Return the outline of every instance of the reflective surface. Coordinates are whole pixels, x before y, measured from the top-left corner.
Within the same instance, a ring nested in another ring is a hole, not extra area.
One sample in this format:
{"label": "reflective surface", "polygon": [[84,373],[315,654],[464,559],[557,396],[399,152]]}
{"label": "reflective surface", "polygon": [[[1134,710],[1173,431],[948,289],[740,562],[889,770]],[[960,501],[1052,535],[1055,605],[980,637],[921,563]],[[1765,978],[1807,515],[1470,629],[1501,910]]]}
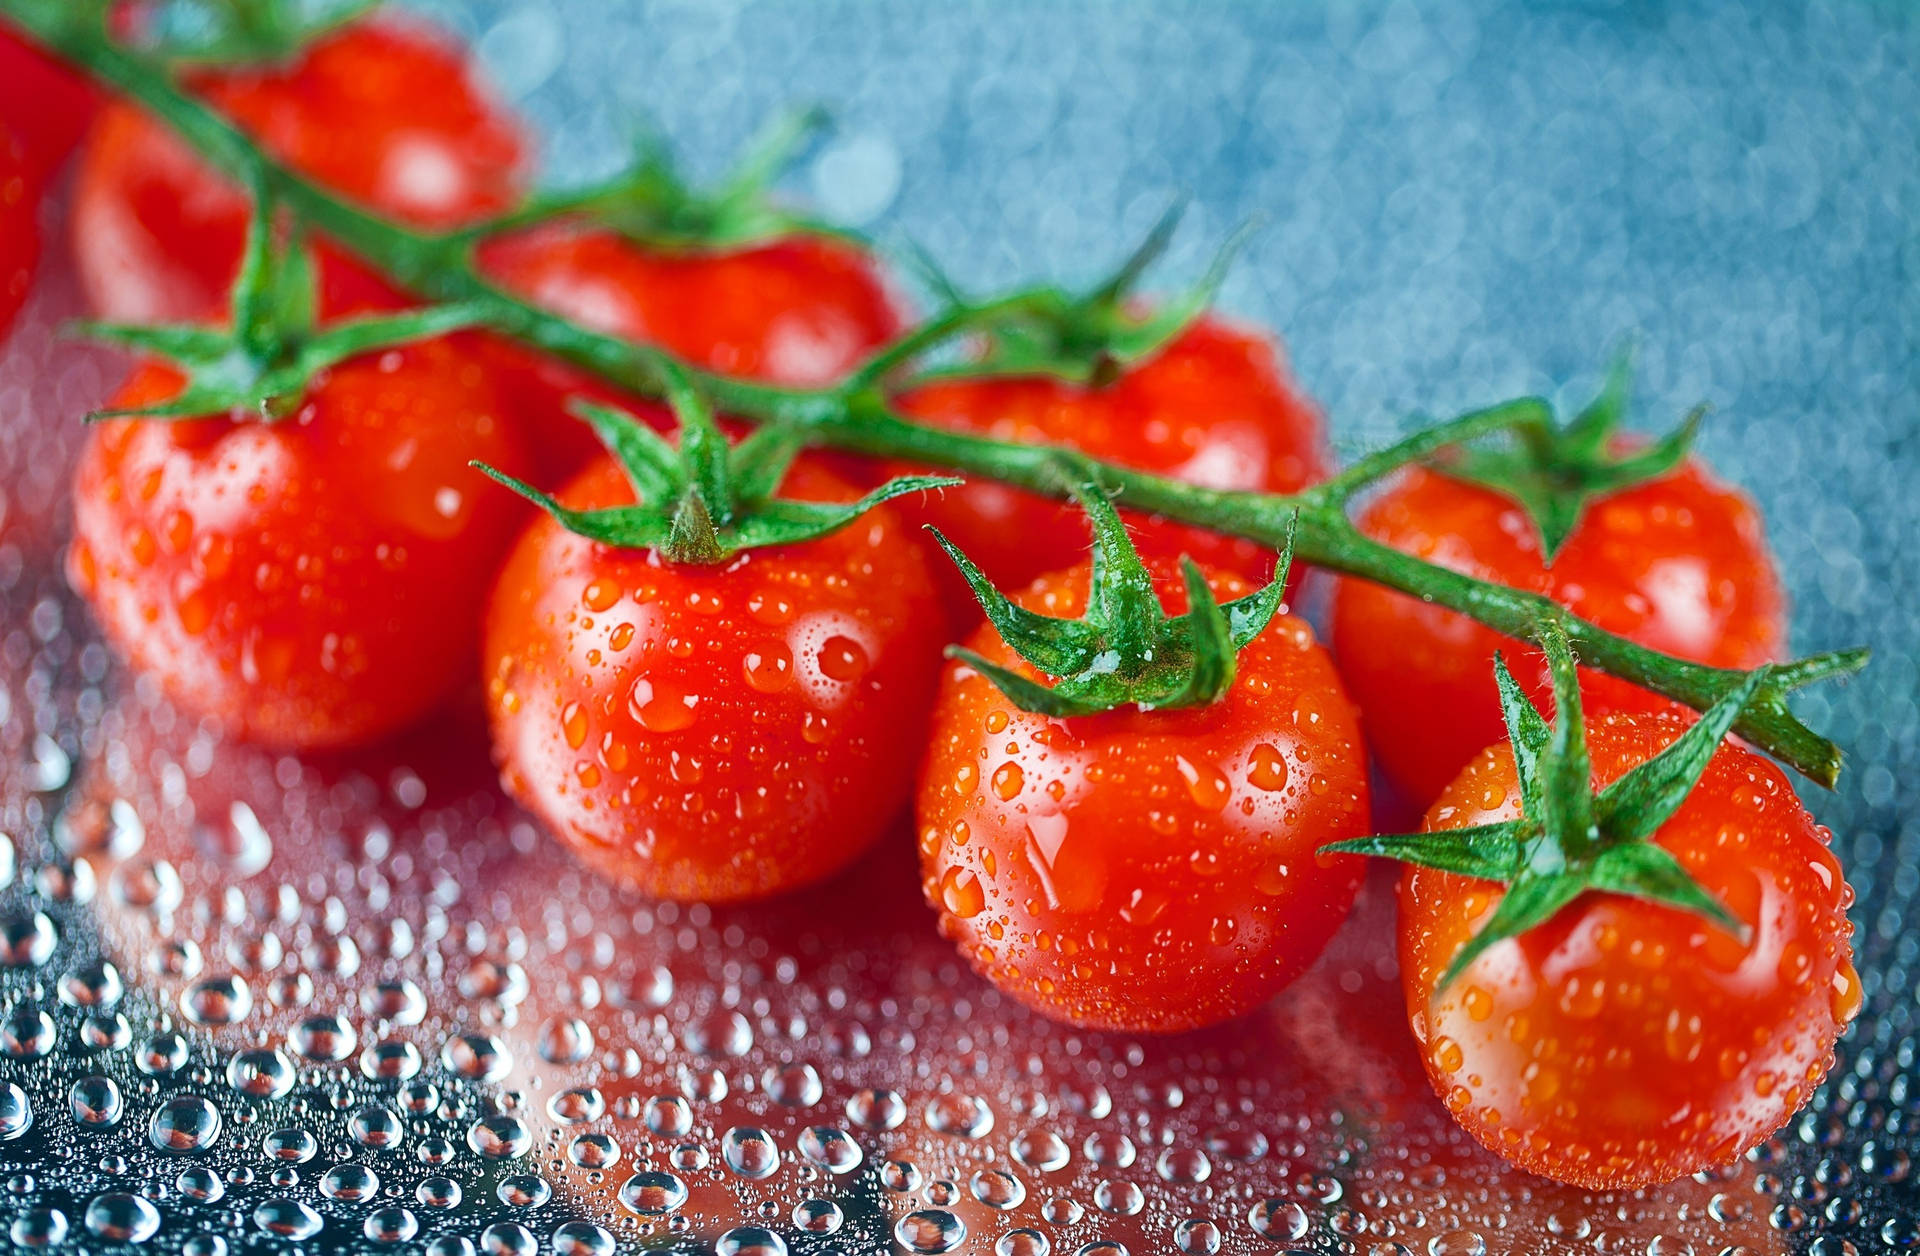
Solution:
{"label": "reflective surface", "polygon": [[763,112],[797,98],[842,102],[845,127],[796,179],[834,212],[927,241],[970,284],[1050,272],[1081,278],[1107,262],[1177,186],[1195,190],[1199,208],[1167,273],[1189,275],[1226,225],[1257,206],[1276,219],[1226,290],[1229,310],[1280,327],[1345,450],[1381,436],[1404,410],[1473,404],[1591,370],[1619,335],[1639,331],[1649,423],[1704,395],[1721,404],[1706,452],[1763,499],[1796,601],[1798,648],[1870,642],[1880,654],[1866,679],[1807,703],[1854,755],[1840,793],[1812,798],[1861,892],[1856,941],[1869,1000],[1833,1074],[1798,1121],[1740,1165],[1642,1195],[1596,1196],[1509,1173],[1457,1131],[1430,1095],[1404,1028],[1380,881],[1319,967],[1260,1014],[1210,1033],[1162,1040],[1071,1033],[1019,1010],[967,972],[920,903],[906,834],[824,889],[751,910],[680,907],[623,896],[580,871],[495,791],[474,705],[366,755],[304,762],[222,742],[113,663],[57,573],[77,417],[116,381],[118,363],[52,341],[49,326],[77,312],[56,246],[31,313],[0,359],[0,826],[11,838],[0,875],[0,1210],[15,1245],[214,1252],[268,1248],[591,1253],[646,1245],[721,1252],[1184,1252],[1873,1252],[1920,1244],[1913,912],[1916,754],[1914,577],[1920,183],[1915,18],[1890,6],[1816,6],[1791,21],[1607,6],[1513,7],[1490,16],[1402,3],[1307,19],[1233,11],[1096,17],[950,5],[866,19],[864,6],[612,8],[444,5],[539,121],[563,173],[589,173],[612,156],[618,109],[644,104],[711,169]]}

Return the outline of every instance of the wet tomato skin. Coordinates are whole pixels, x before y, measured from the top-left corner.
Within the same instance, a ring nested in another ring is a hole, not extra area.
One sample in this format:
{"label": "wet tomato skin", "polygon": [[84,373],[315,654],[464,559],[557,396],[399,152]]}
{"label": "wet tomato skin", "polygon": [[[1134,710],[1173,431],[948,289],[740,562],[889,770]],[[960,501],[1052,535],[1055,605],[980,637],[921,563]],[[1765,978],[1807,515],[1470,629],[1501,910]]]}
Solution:
{"label": "wet tomato skin", "polygon": [[[470,458],[525,471],[528,459],[484,365],[445,341],[431,341],[348,361],[315,378],[302,408],[280,422],[115,420],[91,428],[76,473],[69,575],[120,652],[159,681],[173,701],[250,739],[294,748],[325,749],[366,743],[419,718],[472,677],[481,615],[493,571],[525,516],[466,466]],[[174,395],[180,379],[169,367],[144,366],[121,388],[114,405],[145,404]]]}
{"label": "wet tomato skin", "polygon": [[[1048,377],[933,382],[902,394],[899,406],[918,420],[945,428],[1025,443],[1067,446],[1123,465],[1214,488],[1291,492],[1325,477],[1328,468],[1319,411],[1291,380],[1273,342],[1210,317],[1202,318],[1156,355],[1104,386],[1088,387]],[[1076,507],[976,478],[964,486],[929,495],[912,507],[915,521],[936,525],[1002,587],[1017,587],[1080,562],[1088,551],[1084,517]],[[1206,564],[1264,580],[1274,568],[1273,550],[1248,541],[1129,512],[1128,519],[1142,552],[1172,557],[1185,553]],[[959,621],[972,626],[980,617],[962,582],[952,576],[947,587]]]}
{"label": "wet tomato skin", "polygon": [[[456,226],[510,207],[524,191],[528,148],[518,128],[475,79],[461,50],[420,23],[384,16],[351,23],[321,36],[284,65],[196,70],[186,80],[190,89],[253,136],[267,152],[336,193],[425,229]],[[129,321],[197,321],[223,313],[251,209],[241,190],[217,174],[166,127],[127,102],[112,101],[102,109],[82,152],[71,221],[76,259],[90,304],[103,317]],[[386,280],[325,241],[318,242],[323,309],[329,315],[399,305],[404,299]]]}
{"label": "wet tomato skin", "polygon": [[[481,270],[506,289],[597,331],[660,346],[697,366],[720,373],[789,385],[820,385],[838,378],[900,330],[900,316],[871,258],[848,242],[798,235],[725,250],[674,250],[652,247],[607,229],[562,221],[488,241],[478,251]],[[613,396],[606,385],[575,368],[513,345],[498,344],[494,351],[511,374],[517,405],[540,440],[543,465],[560,476],[573,474],[601,451],[588,430],[565,412],[570,397],[587,396],[640,412],[661,427],[671,425],[662,407]]]}
{"label": "wet tomato skin", "polygon": [[[939,610],[921,550],[884,506],[839,531],[805,544],[748,551],[716,566],[670,565],[651,551],[603,546],[542,517],[528,528],[502,570],[485,622],[484,672],[495,750],[506,789],[591,868],[658,897],[723,901],[759,898],[828,877],[861,854],[906,804],[939,663]],[[623,472],[605,457],[582,472],[559,496],[577,510],[628,504],[635,499]],[[782,494],[811,500],[851,500],[857,490],[804,458],[790,470]]]}
{"label": "wet tomato skin", "polygon": [[[1851,893],[1828,841],[1772,762],[1724,743],[1694,792],[1654,838],[1754,931],[1750,946],[1689,913],[1620,896],[1588,893],[1537,930],[1495,945],[1438,995],[1434,983],[1503,894],[1498,885],[1431,869],[1411,868],[1400,883],[1400,957],[1409,1014],[1433,1086],[1456,1118],[1482,1144],[1523,1169],[1591,1189],[1627,1189],[1662,1183],[1731,1160],[1785,1123],[1827,1072],[1838,1035],[1857,1011],[1862,990],[1849,953]],[[1512,754],[1504,743],[1479,755],[1436,801],[1425,822],[1430,831],[1515,819],[1520,814]],[[1598,719],[1589,729],[1596,789],[1668,746],[1688,725],[1675,715],[1621,712]]]}
{"label": "wet tomato skin", "polygon": [[[916,809],[924,889],[945,933],[980,972],[1009,994],[1050,1017],[1086,1028],[1173,1033],[1222,1022],[1260,1004],[1311,965],[1349,912],[1363,872],[1359,860],[1315,854],[1320,844],[1368,832],[1369,800],[1358,722],[1327,656],[1304,621],[1283,614],[1244,650],[1230,691],[1207,707],[1154,712],[1130,709],[1065,720],[1021,711],[963,662],[949,664],[941,684]],[[1084,565],[1039,579],[1016,600],[1054,617],[1080,614],[1089,574]],[[1034,674],[984,624],[967,643],[984,657]],[[1185,606],[1176,567],[1150,559],[1163,601],[1176,612]],[[1209,582],[1221,599],[1249,591],[1239,576],[1213,572]]]}
{"label": "wet tomato skin", "polygon": [[[1550,567],[1544,563],[1536,529],[1522,510],[1503,495],[1423,469],[1412,469],[1368,504],[1357,518],[1363,532],[1384,544],[1480,579],[1543,594],[1597,624],[1651,648],[1717,666],[1746,669],[1780,657],[1785,645],[1785,599],[1756,505],[1694,461],[1667,475],[1593,503]],[[1543,697],[1548,690],[1544,661],[1537,651],[1453,612],[1364,581],[1343,578],[1336,589],[1331,616],[1331,641],[1383,772],[1417,807],[1425,807],[1480,749],[1505,738],[1491,673],[1493,654],[1500,650],[1522,684]],[[1679,710],[1654,694],[1600,673],[1582,672],[1589,710]]]}

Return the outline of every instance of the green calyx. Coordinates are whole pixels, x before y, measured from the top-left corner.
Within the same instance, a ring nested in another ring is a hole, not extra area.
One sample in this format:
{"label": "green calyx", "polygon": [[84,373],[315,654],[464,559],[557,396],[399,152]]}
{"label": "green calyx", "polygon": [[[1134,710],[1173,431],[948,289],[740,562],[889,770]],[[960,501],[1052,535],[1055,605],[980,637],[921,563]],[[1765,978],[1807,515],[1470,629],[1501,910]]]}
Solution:
{"label": "green calyx", "polygon": [[[1184,202],[1175,202],[1160,218],[1143,241],[1112,274],[1088,291],[1077,293],[1058,288],[1035,290],[1027,300],[1001,310],[974,329],[984,334],[984,352],[957,367],[930,369],[921,378],[1046,375],[1095,388],[1117,382],[1127,369],[1158,354],[1206,313],[1254,224],[1248,224],[1227,240],[1200,281],[1183,293],[1156,303],[1144,314],[1136,297],[1137,283],[1167,249],[1184,211]],[[974,308],[946,277],[921,257],[921,268],[949,305],[957,309]]]}
{"label": "green calyx", "polygon": [[682,371],[669,368],[669,400],[681,426],[677,447],[634,416],[612,407],[577,401],[570,408],[592,429],[621,466],[637,497],[634,505],[588,510],[571,510],[550,495],[481,462],[470,464],[540,507],[570,531],[606,545],[654,550],[672,563],[705,565],[725,562],[744,550],[807,542],[844,528],[876,505],[901,495],[960,484],[950,477],[914,476],[896,477],[853,502],[802,501],[773,495],[803,442],[794,431],[776,426],[764,427],[731,445],[719,429],[709,405]]}
{"label": "green calyx", "polygon": [[1540,635],[1552,676],[1556,718],[1551,729],[1498,656],[1495,675],[1515,763],[1523,811],[1521,819],[1459,830],[1370,837],[1328,844],[1323,851],[1380,856],[1506,884],[1507,890],[1490,918],[1453,959],[1437,988],[1448,986],[1489,947],[1542,925],[1581,894],[1594,891],[1626,895],[1696,914],[1745,941],[1750,931],[1652,838],[1687,798],[1742,711],[1761,693],[1853,671],[1859,661],[1837,653],[1754,670],[1660,753],[1594,794],[1574,652],[1562,625],[1554,621]]}
{"label": "green calyx", "polygon": [[341,320],[316,328],[317,278],[313,259],[296,222],[284,243],[276,242],[276,212],[264,179],[255,180],[255,206],[241,268],[232,292],[231,328],[172,325],[146,326],[82,321],[71,326],[73,334],[159,356],[181,368],[187,381],[171,399],[151,405],[95,411],[88,420],[136,417],[168,419],[246,415],[271,423],[297,411],[315,374],[349,358],[471,326],[483,321],[485,311],[477,305],[453,304],[426,307],[397,314]]}
{"label": "green calyx", "polygon": [[1254,594],[1224,603],[1217,602],[1202,572],[1189,557],[1180,561],[1189,610],[1173,617],[1163,610],[1150,576],[1105,490],[1075,466],[1072,493],[1088,514],[1093,532],[1093,556],[1086,612],[1079,620],[1056,619],[1023,609],[1001,593],[966,555],[935,529],[930,529],[965,577],[987,617],[1009,648],[1037,669],[1057,679],[1049,687],[961,647],[949,647],[947,654],[976,669],[1022,709],[1059,717],[1082,716],[1129,706],[1150,710],[1208,705],[1225,693],[1235,677],[1238,652],[1267,627],[1282,604],[1294,538],[1290,527],[1273,582]]}
{"label": "green calyx", "polygon": [[286,60],[323,34],[355,20],[377,7],[381,0],[170,0],[150,7],[151,19],[144,39],[154,54],[173,65],[195,66],[260,64]]}
{"label": "green calyx", "polygon": [[1515,428],[1517,442],[1512,448],[1456,450],[1432,464],[1448,476],[1483,486],[1511,499],[1527,512],[1541,537],[1544,559],[1550,564],[1593,501],[1672,472],[1688,454],[1707,409],[1698,406],[1677,429],[1644,448],[1617,456],[1611,447],[1627,405],[1631,379],[1630,361],[1624,354],[1617,358],[1599,395],[1563,427],[1548,420]]}
{"label": "green calyx", "polygon": [[644,127],[636,138],[634,163],[606,181],[579,189],[537,195],[517,210],[461,234],[477,238],[563,218],[585,218],[653,248],[681,252],[724,252],[799,233],[843,238],[846,233],[775,203],[770,189],[831,120],[823,109],[814,108],[776,115],[749,144],[731,172],[712,190],[696,188],[685,179],[668,143],[654,130]]}

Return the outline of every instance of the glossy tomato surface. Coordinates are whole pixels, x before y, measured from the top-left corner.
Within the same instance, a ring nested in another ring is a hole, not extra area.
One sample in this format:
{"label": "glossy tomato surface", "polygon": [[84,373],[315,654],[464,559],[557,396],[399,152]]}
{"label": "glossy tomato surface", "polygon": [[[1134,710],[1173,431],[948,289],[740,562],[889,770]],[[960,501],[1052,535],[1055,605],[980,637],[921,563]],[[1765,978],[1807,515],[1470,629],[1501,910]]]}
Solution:
{"label": "glossy tomato surface", "polygon": [[[320,37],[284,66],[197,70],[186,80],[194,91],[256,138],[267,152],[332,190],[422,228],[452,227],[509,207],[524,189],[527,149],[517,126],[472,75],[464,52],[415,22],[384,16],[352,23]],[[90,303],[102,316],[127,321],[205,320],[224,312],[251,208],[240,190],[216,174],[171,132],[128,103],[114,102],[104,107],[83,151],[71,222],[76,258]],[[322,310],[335,314],[399,303],[399,294],[383,279],[334,248],[322,245]]]}
{"label": "glossy tomato surface", "polygon": [[661,346],[703,368],[726,374],[788,384],[815,385],[835,380],[899,330],[900,318],[870,257],[846,241],[800,235],[728,250],[670,250],[648,246],[610,229],[558,223],[489,242],[481,249],[481,268],[512,292],[600,331]]}
{"label": "glossy tomato surface", "polygon": [[[1521,508],[1500,494],[1423,469],[1411,470],[1363,509],[1358,526],[1373,539],[1458,572],[1545,595],[1601,626],[1649,647],[1716,666],[1746,669],[1780,657],[1785,645],[1785,599],[1757,509],[1750,499],[1691,461],[1673,473],[1600,500],[1590,507],[1551,565],[1544,563],[1537,530]],[[1491,671],[1494,652],[1502,651],[1518,680],[1538,695],[1548,690],[1541,654],[1460,615],[1367,582],[1340,580],[1332,608],[1332,643],[1382,769],[1416,807],[1425,807],[1480,749],[1506,737]],[[1595,673],[1582,673],[1589,709],[1677,709],[1634,685]]]}
{"label": "glossy tomato surface", "polygon": [[[297,748],[334,748],[368,741],[417,719],[472,677],[481,615],[493,572],[525,515],[466,465],[473,458],[525,474],[526,456],[484,365],[444,341],[432,341],[349,361],[316,378],[301,409],[280,422],[116,420],[92,428],[74,480],[75,535],[68,571],[118,649],[186,708],[255,740]],[[113,402],[126,407],[164,399],[179,388],[174,371],[149,365],[136,372]]]}
{"label": "glossy tomato surface", "polygon": [[[1156,355],[1106,386],[1088,387],[1048,377],[936,382],[908,392],[899,400],[903,409],[921,420],[951,429],[1025,443],[1058,445],[1211,488],[1289,492],[1323,478],[1327,468],[1320,415],[1288,376],[1273,341],[1205,317]],[[1084,517],[1078,509],[989,481],[978,480],[928,496],[912,507],[915,520],[935,525],[1003,588],[1017,587],[1080,562],[1088,552]],[[1262,580],[1274,569],[1274,553],[1255,543],[1128,513],[1141,552],[1171,557],[1184,554]],[[955,576],[947,586],[964,623],[978,622],[971,598]]]}
{"label": "glossy tomato surface", "polygon": [[[482,269],[503,286],[531,301],[601,332],[657,345],[706,370],[783,384],[819,385],[839,377],[899,330],[899,316],[870,257],[846,242],[802,235],[724,251],[672,250],[649,246],[612,230],[562,222],[487,242],[479,252]],[[660,427],[669,423],[663,408],[615,396],[607,386],[564,364],[503,343],[495,347],[547,469],[573,474],[599,451],[586,428],[567,415],[566,404],[574,396],[606,401],[637,411]]]}
{"label": "glossy tomato surface", "polygon": [[[496,753],[507,790],[592,868],[660,897],[726,901],[761,897],[824,878],[854,860],[898,815],[907,800],[939,662],[939,611],[920,548],[884,506],[837,532],[801,545],[752,550],[712,567],[668,564],[651,551],[601,546],[542,516],[526,531],[503,570],[487,616],[484,666]],[[587,468],[560,496],[570,508],[591,509],[632,503],[633,488],[610,458]],[[783,494],[814,500],[852,500],[854,488],[804,460],[789,472]]]}
{"label": "glossy tomato surface", "polygon": [[27,170],[36,183],[49,177],[82,136],[97,107],[99,95],[82,74],[0,23],[0,129],[13,131],[22,148]]}
{"label": "glossy tomato surface", "polygon": [[[1167,1033],[1209,1025],[1247,1012],[1297,976],[1318,956],[1352,906],[1363,868],[1352,857],[1316,855],[1319,845],[1367,832],[1370,804],[1358,720],[1324,651],[1304,621],[1283,614],[1242,652],[1231,689],[1211,706],[1156,712],[1128,709],[1066,720],[1022,711],[963,661],[950,664],[943,679],[919,791],[917,815],[924,893],[966,958],[996,986],[1045,1014],[1078,1026]],[[1076,616],[1084,609],[1089,569],[1084,565],[1038,580],[1016,600],[1051,617]],[[989,660],[1040,677],[1008,649],[990,626],[981,626],[967,644]],[[1172,563],[1154,561],[1155,581],[1170,612],[1184,611],[1184,591]],[[1222,600],[1249,591],[1237,576],[1216,572],[1209,583]]]}
{"label": "glossy tomato surface", "polygon": [[0,122],[0,336],[5,336],[29,293],[40,252],[38,216],[40,204],[39,187],[26,166],[25,150],[4,124]]}
{"label": "glossy tomato surface", "polygon": [[[1593,1189],[1640,1188],[1728,1162],[1786,1122],[1830,1068],[1835,1043],[1863,996],[1849,951],[1851,890],[1828,846],[1831,835],[1809,816],[1779,769],[1753,753],[1724,743],[1690,796],[1653,839],[1752,930],[1749,944],[1692,914],[1614,894],[1588,894],[1522,937],[1495,943],[1447,989],[1435,992],[1436,981],[1502,898],[1499,885],[1425,868],[1410,869],[1401,884],[1400,955],[1410,1021],[1436,1092],[1469,1133],[1499,1155],[1532,1172]],[[1426,817],[1428,830],[1461,829],[1521,815],[1512,754],[1504,743],[1483,753],[1445,790]],[[1609,783],[1669,745],[1688,725],[1672,715],[1616,713],[1589,727],[1595,788]]]}

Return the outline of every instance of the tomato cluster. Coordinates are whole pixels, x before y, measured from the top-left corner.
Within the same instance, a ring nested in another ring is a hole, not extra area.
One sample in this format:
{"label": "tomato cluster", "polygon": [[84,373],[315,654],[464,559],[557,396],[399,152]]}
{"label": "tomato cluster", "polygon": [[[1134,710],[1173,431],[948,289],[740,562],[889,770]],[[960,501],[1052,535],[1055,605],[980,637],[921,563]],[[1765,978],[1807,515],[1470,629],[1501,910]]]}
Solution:
{"label": "tomato cluster", "polygon": [[[583,534],[574,519],[659,509],[628,447],[597,454],[562,405],[582,391],[664,424],[667,413],[494,336],[461,331],[378,349],[318,371],[289,412],[118,418],[93,428],[76,469],[70,575],[110,640],[181,705],[244,736],[304,751],[361,745],[429,715],[479,677],[505,788],[583,860],[654,895],[727,901],[770,895],[832,876],[888,832],[913,800],[925,891],[943,929],[987,980],[1048,1015],[1080,1026],[1173,1033],[1253,1009],[1314,962],[1355,901],[1363,863],[1321,847],[1372,832],[1367,749],[1435,833],[1518,815],[1520,791],[1488,665],[1503,645],[1527,688],[1545,684],[1538,662],[1473,621],[1374,586],[1343,580],[1335,596],[1331,653],[1285,610],[1255,632],[1204,705],[1043,713],[1010,696],[1066,688],[1008,640],[1006,614],[1073,622],[1097,599],[1080,512],[991,481],[874,507],[836,531],[684,561],[661,546]],[[1848,956],[1850,894],[1820,830],[1773,767],[1729,743],[1653,838],[1753,932],[1743,940],[1673,908],[1596,890],[1442,980],[1502,896],[1500,884],[1422,868],[1401,881],[1401,959],[1411,1023],[1438,1093],[1474,1136],[1522,1167],[1589,1186],[1645,1185],[1730,1158],[1781,1124],[1822,1075],[1860,993]],[[1515,501],[1436,469],[1408,470],[1367,505],[1359,526],[1379,542],[1483,579],[1537,592],[1634,641],[1723,667],[1752,668],[1781,651],[1784,603],[1753,505],[1693,461],[1595,501],[1553,560]],[[578,216],[505,231],[476,251],[481,273],[528,301],[723,374],[805,386],[836,381],[902,330],[881,270],[857,244],[802,231],[709,247],[656,240]],[[403,222],[436,229],[487,220],[522,199],[528,145],[458,49],[428,29],[378,16],[351,21],[268,66],[195,68],[183,82],[281,161],[343,197]],[[1090,382],[1041,373],[921,382],[899,397],[901,411],[934,426],[1071,449],[1212,488],[1292,492],[1329,473],[1318,412],[1288,378],[1271,338],[1202,316],[1144,358]],[[240,266],[250,201],[136,104],[111,102],[86,131],[70,225],[80,273],[97,311],[120,319],[216,320]],[[69,103],[28,112],[0,94],[0,330],[27,289],[40,190],[93,100],[78,78],[10,36],[0,35],[0,80]],[[1274,556],[1247,541],[1129,512],[1158,618],[1251,596]],[[1670,703],[1597,674],[1587,678],[1596,789],[1656,756],[1685,726]],[[317,301],[323,319],[408,303],[388,279],[320,240]],[[858,498],[841,465],[805,455],[776,478],[789,514]],[[1012,594],[1015,610],[980,625],[970,586],[912,525],[928,521]],[[147,362],[122,385],[115,408],[162,406],[189,385],[175,369]],[[512,482],[568,477],[541,517],[476,476],[471,461]],[[716,504],[693,492],[674,509],[677,544]],[[961,656],[941,662],[956,614],[972,630]]]}

